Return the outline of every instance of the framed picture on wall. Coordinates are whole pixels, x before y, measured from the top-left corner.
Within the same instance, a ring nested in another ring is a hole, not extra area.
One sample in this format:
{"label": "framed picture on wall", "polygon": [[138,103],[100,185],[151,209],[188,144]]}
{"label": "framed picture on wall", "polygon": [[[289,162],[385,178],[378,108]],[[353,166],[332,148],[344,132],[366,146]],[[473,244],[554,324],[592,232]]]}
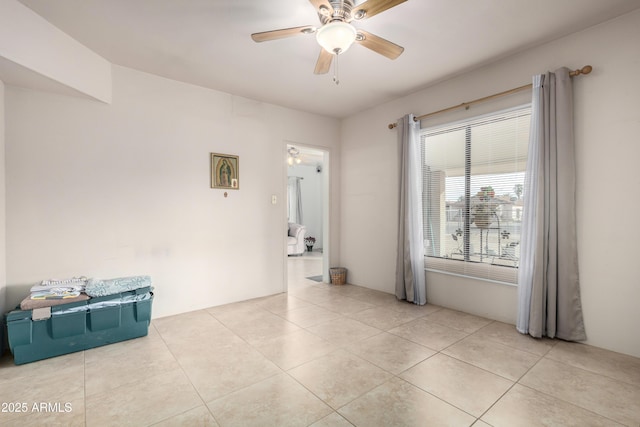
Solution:
{"label": "framed picture on wall", "polygon": [[218,189],[239,189],[239,156],[215,153],[210,153],[211,161],[211,188]]}

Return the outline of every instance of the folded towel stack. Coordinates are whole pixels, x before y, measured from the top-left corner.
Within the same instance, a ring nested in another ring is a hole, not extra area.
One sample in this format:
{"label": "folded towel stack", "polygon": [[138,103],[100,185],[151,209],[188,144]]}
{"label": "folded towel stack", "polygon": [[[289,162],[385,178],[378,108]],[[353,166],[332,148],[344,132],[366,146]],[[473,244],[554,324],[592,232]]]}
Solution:
{"label": "folded towel stack", "polygon": [[30,299],[35,300],[50,300],[69,299],[78,297],[84,290],[88,279],[85,277],[73,277],[75,278],[59,280],[55,279],[41,281],[40,284],[32,286],[31,291]]}
{"label": "folded towel stack", "polygon": [[98,297],[107,296],[151,286],[151,280],[150,276],[134,276],[130,277],[124,277],[120,278],[103,280],[99,279],[90,279],[86,285],[85,292],[92,297]]}
{"label": "folded towel stack", "polygon": [[28,310],[53,306],[72,302],[88,300],[90,298],[83,293],[88,280],[86,277],[74,277],[69,279],[55,279],[43,280],[42,282],[31,287],[29,296],[24,299],[20,304],[21,310]]}
{"label": "folded towel stack", "polygon": [[95,279],[82,276],[61,280],[45,280],[31,288],[31,294],[20,303],[20,308],[23,310],[48,307],[80,301],[85,301],[90,299],[90,297],[101,297],[119,294],[125,292],[151,286],[151,280],[150,276],[136,276],[105,280]]}

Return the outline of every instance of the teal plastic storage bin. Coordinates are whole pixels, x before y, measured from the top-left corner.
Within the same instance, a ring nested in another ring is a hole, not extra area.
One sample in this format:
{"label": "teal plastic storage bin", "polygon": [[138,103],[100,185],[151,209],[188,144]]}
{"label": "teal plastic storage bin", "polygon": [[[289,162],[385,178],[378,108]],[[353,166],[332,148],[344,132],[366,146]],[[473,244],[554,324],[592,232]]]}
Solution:
{"label": "teal plastic storage bin", "polygon": [[[106,297],[94,298],[82,302],[51,307],[51,314],[47,318],[47,311],[27,310],[15,310],[7,314],[6,318],[9,347],[14,357],[14,362],[18,365],[139,337],[146,336],[151,319],[153,296],[149,287]],[[114,300],[120,301],[125,297],[130,297],[150,293],[150,298],[136,301],[113,304]],[[66,310],[86,304],[86,309],[70,312]]]}

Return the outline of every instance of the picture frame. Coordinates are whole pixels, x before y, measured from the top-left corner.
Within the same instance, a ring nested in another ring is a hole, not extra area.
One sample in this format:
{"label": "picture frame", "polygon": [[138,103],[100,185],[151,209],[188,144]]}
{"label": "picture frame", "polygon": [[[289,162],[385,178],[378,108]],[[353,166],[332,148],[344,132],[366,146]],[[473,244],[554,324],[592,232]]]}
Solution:
{"label": "picture frame", "polygon": [[210,153],[210,170],[211,188],[216,189],[224,189],[239,190],[239,157],[240,156],[216,153]]}

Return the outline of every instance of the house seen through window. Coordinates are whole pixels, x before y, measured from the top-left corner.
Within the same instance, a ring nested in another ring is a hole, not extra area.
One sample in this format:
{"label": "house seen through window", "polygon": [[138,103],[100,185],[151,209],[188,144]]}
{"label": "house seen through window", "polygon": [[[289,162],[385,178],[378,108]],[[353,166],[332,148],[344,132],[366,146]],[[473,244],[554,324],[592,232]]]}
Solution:
{"label": "house seen through window", "polygon": [[523,193],[530,125],[530,105],[437,127],[421,129],[421,148],[423,156],[423,209],[426,269],[516,284],[520,252],[520,239],[524,197]]}

